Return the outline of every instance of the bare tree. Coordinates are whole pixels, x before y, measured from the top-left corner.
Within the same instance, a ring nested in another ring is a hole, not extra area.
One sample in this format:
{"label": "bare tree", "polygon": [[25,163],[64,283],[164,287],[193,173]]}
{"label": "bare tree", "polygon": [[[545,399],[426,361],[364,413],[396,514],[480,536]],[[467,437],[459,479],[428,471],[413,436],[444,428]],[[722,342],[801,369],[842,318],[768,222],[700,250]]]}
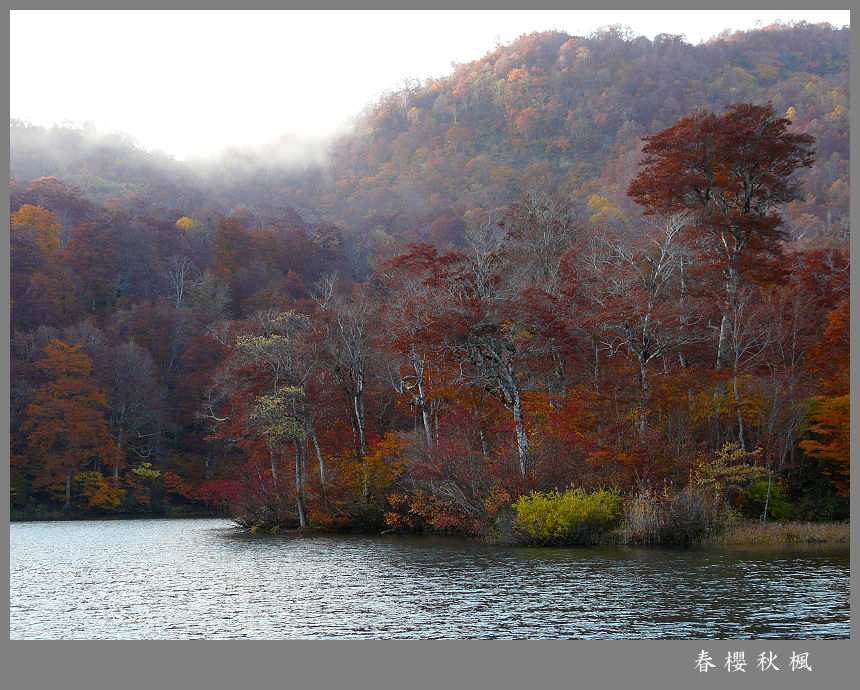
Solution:
{"label": "bare tree", "polygon": [[172,299],[177,309],[184,305],[184,297],[192,276],[195,270],[193,263],[186,258],[179,256],[173,256],[168,262],[165,269],[165,273],[172,291]]}
{"label": "bare tree", "polygon": [[537,308],[547,293],[535,288],[527,273],[516,270],[516,256],[508,251],[497,224],[491,223],[468,232],[469,249],[458,257],[444,281],[440,282],[441,300],[447,313],[444,322],[454,325],[456,330],[447,337],[446,347],[455,359],[466,366],[464,372],[470,381],[497,399],[510,411],[513,418],[521,476],[525,479],[529,470],[529,450],[522,395],[532,376],[530,365],[552,353],[552,346],[547,339],[538,335],[545,327],[546,309]]}
{"label": "bare tree", "polygon": [[678,213],[656,223],[646,224],[635,232],[613,232],[605,228],[592,229],[577,258],[574,292],[589,315],[588,323],[597,344],[612,356],[621,351],[636,359],[638,371],[638,427],[641,433],[647,429],[651,370],[655,361],[662,361],[665,372],[668,365],[668,354],[702,338],[700,330],[695,327],[700,319],[688,309],[684,294],[683,266],[688,251],[681,241],[681,234],[689,217],[689,213]]}
{"label": "bare tree", "polygon": [[[317,286],[313,297],[319,306],[319,319],[316,323],[319,334],[319,362],[329,373],[336,384],[343,392],[350,403],[350,414],[354,437],[355,459],[367,470],[366,452],[367,448],[365,426],[366,422],[365,397],[369,361],[371,356],[371,330],[374,324],[372,303],[367,288],[357,288],[348,296],[337,291],[338,281],[336,276],[327,276]],[[371,488],[365,479],[363,489],[363,498],[367,503]]]}

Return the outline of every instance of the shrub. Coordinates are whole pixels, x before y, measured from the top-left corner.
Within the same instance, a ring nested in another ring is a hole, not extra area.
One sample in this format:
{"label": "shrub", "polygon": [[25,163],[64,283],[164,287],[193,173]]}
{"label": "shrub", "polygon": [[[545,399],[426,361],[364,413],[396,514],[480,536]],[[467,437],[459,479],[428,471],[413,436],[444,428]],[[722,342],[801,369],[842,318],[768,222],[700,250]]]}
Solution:
{"label": "shrub", "polygon": [[781,483],[775,481],[771,482],[770,494],[768,498],[768,481],[762,479],[752,482],[745,490],[746,508],[745,513],[747,517],[761,517],[766,503],[768,507],[767,517],[772,520],[783,521],[791,519],[794,513],[793,506],[786,499],[784,487]]}
{"label": "shrub", "polygon": [[728,512],[723,505],[707,494],[689,490],[684,490],[675,495],[674,499],[669,503],[663,535],[663,543],[684,544],[689,544],[705,538],[720,531],[728,520]]}
{"label": "shrub", "polygon": [[621,515],[621,501],[618,491],[601,489],[589,494],[578,487],[561,494],[557,492],[533,492],[527,496],[521,496],[514,504],[516,514],[512,526],[518,543],[533,545],[555,545],[592,544],[598,542],[603,535],[617,525]]}
{"label": "shrub", "polygon": [[730,520],[731,516],[724,506],[710,494],[693,490],[687,489],[672,495],[658,496],[648,490],[639,492],[628,504],[621,533],[621,540],[628,543],[659,544],[688,544],[702,540],[722,530]]}

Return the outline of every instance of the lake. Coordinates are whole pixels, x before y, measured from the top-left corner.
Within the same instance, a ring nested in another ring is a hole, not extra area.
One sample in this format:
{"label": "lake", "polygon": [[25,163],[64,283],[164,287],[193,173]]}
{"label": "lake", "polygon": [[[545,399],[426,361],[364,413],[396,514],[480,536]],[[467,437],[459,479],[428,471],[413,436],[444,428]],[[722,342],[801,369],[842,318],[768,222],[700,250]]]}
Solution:
{"label": "lake", "polygon": [[10,639],[339,638],[845,638],[849,636],[849,548],[655,549],[636,548],[552,549],[500,547],[448,537],[337,535],[251,535],[223,519],[173,519],[11,523],[10,528]]}

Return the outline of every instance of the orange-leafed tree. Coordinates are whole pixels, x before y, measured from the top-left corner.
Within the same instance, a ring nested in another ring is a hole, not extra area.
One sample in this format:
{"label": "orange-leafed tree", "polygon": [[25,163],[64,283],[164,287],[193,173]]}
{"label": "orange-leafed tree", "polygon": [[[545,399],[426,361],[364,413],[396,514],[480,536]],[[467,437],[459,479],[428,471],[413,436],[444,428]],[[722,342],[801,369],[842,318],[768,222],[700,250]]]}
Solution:
{"label": "orange-leafed tree", "polygon": [[34,389],[31,403],[27,408],[21,430],[26,440],[29,464],[35,475],[35,482],[55,495],[61,496],[66,510],[70,507],[72,481],[78,472],[88,467],[97,472],[104,465],[111,465],[117,462],[116,450],[107,426],[105,394],[101,391],[92,375],[92,361],[76,347],[54,338],[44,350],[46,357],[34,365],[42,382]]}
{"label": "orange-leafed tree", "polygon": [[824,327],[824,336],[811,353],[810,369],[820,378],[822,386],[828,394],[845,394],[849,387],[850,359],[850,301],[847,294],[837,305],[826,314],[826,323]]}
{"label": "orange-leafed tree", "polygon": [[817,459],[823,464],[822,473],[829,477],[839,496],[849,497],[850,453],[850,394],[839,396],[817,398],[810,416],[811,425],[809,430],[811,437],[800,441],[799,445],[807,455]]}

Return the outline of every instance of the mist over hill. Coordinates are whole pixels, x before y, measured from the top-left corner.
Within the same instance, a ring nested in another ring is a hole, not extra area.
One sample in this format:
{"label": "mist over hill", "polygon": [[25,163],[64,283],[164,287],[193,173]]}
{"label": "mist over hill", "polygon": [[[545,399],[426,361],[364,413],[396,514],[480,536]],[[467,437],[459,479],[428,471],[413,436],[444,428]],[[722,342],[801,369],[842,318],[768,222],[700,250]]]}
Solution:
{"label": "mist over hill", "polygon": [[[802,173],[806,197],[787,209],[788,226],[795,237],[831,232],[844,237],[848,227],[849,95],[849,30],[802,23],[724,34],[694,47],[681,36],[659,35],[653,41],[613,27],[582,38],[559,32],[535,33],[498,48],[474,62],[459,65],[446,79],[413,83],[390,92],[356,116],[354,130],[331,141],[303,141],[287,136],[265,148],[234,147],[203,161],[181,163],[162,153],[144,151],[128,136],[85,129],[43,128],[12,121],[10,129],[10,173],[20,183],[50,174],[80,188],[95,202],[132,200],[197,216],[227,214],[238,207],[291,207],[310,220],[335,223],[348,232],[428,239],[435,221],[454,228],[510,202],[526,188],[553,185],[585,198],[598,195],[623,214],[637,213],[625,194],[640,157],[642,139],[700,108],[719,111],[732,102],[772,103],[777,115],[790,117],[796,129],[817,137],[816,166]],[[457,241],[457,231],[441,231],[437,222],[436,238]]]}

